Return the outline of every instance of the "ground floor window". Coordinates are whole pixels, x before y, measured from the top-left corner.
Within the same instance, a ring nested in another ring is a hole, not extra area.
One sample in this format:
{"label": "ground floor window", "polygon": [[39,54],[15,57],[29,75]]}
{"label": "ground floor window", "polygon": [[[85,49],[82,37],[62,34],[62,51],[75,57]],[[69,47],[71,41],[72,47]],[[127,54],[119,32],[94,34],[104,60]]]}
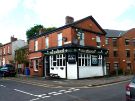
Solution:
{"label": "ground floor window", "polygon": [[131,68],[131,63],[127,63],[127,69],[130,70]]}
{"label": "ground floor window", "polygon": [[79,53],[78,56],[78,66],[101,66],[102,64],[102,55],[94,55],[82,53]]}
{"label": "ground floor window", "polygon": [[34,66],[34,71],[38,71],[38,59],[34,59],[36,60],[33,60]]}
{"label": "ground floor window", "polygon": [[50,64],[51,70],[54,70],[56,68],[57,70],[59,66],[61,70],[62,69],[63,69],[64,66],[66,66],[66,55],[64,54],[54,54],[56,55],[51,55],[50,58]]}
{"label": "ground floor window", "polygon": [[114,69],[118,69],[119,68],[119,64],[118,63],[114,63]]}

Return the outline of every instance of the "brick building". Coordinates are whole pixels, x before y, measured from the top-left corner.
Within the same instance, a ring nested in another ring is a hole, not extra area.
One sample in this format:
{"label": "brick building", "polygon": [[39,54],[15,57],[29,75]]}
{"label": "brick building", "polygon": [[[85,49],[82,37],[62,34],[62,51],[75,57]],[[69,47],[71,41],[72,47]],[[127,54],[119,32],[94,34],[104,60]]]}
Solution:
{"label": "brick building", "polygon": [[10,64],[14,63],[15,51],[17,49],[27,44],[25,42],[24,40],[20,40],[19,38],[19,41],[16,37],[15,39],[14,36],[11,36],[11,42],[4,44],[0,45],[0,66],[4,65],[5,64]]}
{"label": "brick building", "polygon": [[31,76],[44,76],[46,77],[51,75],[49,74],[57,74],[60,78],[73,79],[85,78],[89,77],[98,76],[102,76],[106,75],[106,68],[105,55],[107,54],[107,50],[105,48],[105,35],[106,33],[91,15],[85,18],[75,22],[73,18],[68,16],[67,18],[66,16],[66,25],[63,26],[54,30],[35,36],[29,40],[29,52],[30,72]]}
{"label": "brick building", "polygon": [[110,72],[111,73],[117,72],[117,71],[121,69],[123,72],[124,73],[133,73],[131,72],[135,73],[135,28],[134,28],[132,29],[131,29],[127,31],[111,30],[107,29],[105,30],[107,34],[106,35],[106,46],[109,51],[109,54],[106,60],[107,60],[107,65],[106,63],[107,68]]}

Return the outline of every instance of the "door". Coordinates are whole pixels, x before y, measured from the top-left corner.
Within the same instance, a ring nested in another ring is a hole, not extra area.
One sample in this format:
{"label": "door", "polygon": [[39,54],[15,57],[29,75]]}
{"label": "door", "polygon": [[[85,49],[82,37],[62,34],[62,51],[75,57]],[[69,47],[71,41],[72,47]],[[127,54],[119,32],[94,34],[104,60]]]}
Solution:
{"label": "door", "polygon": [[49,63],[49,56],[45,56],[44,61],[44,69],[45,77],[49,76],[50,72]]}

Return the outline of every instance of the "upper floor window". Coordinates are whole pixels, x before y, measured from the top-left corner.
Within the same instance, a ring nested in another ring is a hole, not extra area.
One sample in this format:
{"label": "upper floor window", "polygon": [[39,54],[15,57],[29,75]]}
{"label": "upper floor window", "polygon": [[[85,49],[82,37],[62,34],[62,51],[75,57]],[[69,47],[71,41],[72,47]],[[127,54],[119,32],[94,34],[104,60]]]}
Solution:
{"label": "upper floor window", "polygon": [[3,53],[4,55],[5,53],[5,48],[4,46]]}
{"label": "upper floor window", "polygon": [[10,47],[8,45],[7,49],[8,47],[8,53],[10,53]]}
{"label": "upper floor window", "polygon": [[35,48],[35,51],[39,50],[38,49],[38,41],[36,39],[35,43],[35,47],[34,45]]}
{"label": "upper floor window", "polygon": [[106,38],[105,42],[107,46],[109,43],[109,38]]}
{"label": "upper floor window", "polygon": [[125,39],[125,45],[129,45],[130,44],[130,40],[129,39]]}
{"label": "upper floor window", "polygon": [[45,41],[46,48],[49,48],[49,37],[47,37],[46,36]]}
{"label": "upper floor window", "polygon": [[112,39],[113,43],[113,46],[116,47],[117,45],[117,39]]}
{"label": "upper floor window", "polygon": [[62,46],[62,33],[59,33],[58,36],[58,46]]}
{"label": "upper floor window", "polygon": [[97,47],[101,47],[101,41],[99,36],[96,36],[96,39]]}
{"label": "upper floor window", "polygon": [[126,50],[126,57],[130,57],[130,50]]}

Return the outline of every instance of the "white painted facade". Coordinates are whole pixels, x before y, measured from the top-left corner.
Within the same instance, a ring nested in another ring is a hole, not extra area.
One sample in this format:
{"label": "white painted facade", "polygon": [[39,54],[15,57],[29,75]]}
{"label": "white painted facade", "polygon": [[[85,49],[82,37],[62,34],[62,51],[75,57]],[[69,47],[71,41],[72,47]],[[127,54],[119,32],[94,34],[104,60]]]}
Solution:
{"label": "white painted facade", "polygon": [[67,79],[77,79],[77,61],[76,64],[71,64],[67,63]]}

